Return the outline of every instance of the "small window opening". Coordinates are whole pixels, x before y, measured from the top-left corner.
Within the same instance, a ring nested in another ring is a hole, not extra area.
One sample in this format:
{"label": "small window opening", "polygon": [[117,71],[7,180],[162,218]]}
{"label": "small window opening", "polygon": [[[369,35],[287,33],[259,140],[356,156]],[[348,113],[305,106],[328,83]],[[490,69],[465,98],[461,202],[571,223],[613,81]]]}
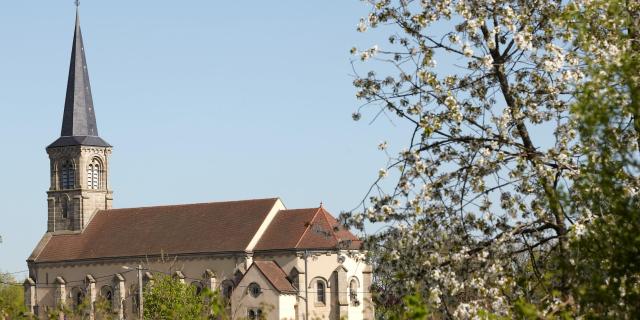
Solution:
{"label": "small window opening", "polygon": [[317,302],[325,304],[325,286],[323,282],[321,281],[317,281]]}
{"label": "small window opening", "polygon": [[111,287],[109,286],[103,286],[101,289],[101,296],[111,305],[113,298],[113,291]]}
{"label": "small window opening", "polygon": [[349,294],[351,302],[353,306],[358,306],[360,303],[358,299],[357,288],[358,288],[358,284],[356,280],[354,279],[352,279],[350,283]]}
{"label": "small window opening", "polygon": [[255,298],[258,297],[261,293],[261,288],[258,283],[253,282],[248,286],[248,290],[250,295]]}
{"label": "small window opening", "polygon": [[65,198],[63,198],[61,202],[61,208],[62,218],[67,219],[69,215],[69,201]]}
{"label": "small window opening", "polygon": [[84,299],[84,295],[83,295],[82,291],[78,290],[75,295],[75,306],[78,307],[82,304]]}
{"label": "small window opening", "polygon": [[259,308],[252,308],[248,310],[248,319],[253,320],[257,319],[261,319],[262,315],[262,310]]}

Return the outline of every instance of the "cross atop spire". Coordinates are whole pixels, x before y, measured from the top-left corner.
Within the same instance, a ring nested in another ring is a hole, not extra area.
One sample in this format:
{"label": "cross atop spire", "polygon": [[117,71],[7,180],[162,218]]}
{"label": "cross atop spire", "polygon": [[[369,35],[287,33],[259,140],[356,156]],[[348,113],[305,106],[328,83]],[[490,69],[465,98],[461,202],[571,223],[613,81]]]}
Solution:
{"label": "cross atop spire", "polygon": [[[97,125],[93,103],[90,83],[80,24],[79,13],[76,11],[76,17],[68,80],[61,133],[61,138],[48,147],[53,147],[74,145],[110,146],[105,141],[99,138]],[[76,6],[80,2],[76,0]]]}
{"label": "cross atop spire", "polygon": [[75,6],[78,8],[80,4],[80,1],[79,0],[75,0]]}

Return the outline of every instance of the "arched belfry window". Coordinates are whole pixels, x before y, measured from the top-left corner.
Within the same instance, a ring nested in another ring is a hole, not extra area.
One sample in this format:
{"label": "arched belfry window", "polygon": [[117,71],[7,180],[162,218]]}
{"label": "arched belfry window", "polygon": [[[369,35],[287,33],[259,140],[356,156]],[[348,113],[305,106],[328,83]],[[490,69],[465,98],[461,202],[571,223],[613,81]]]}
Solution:
{"label": "arched belfry window", "polygon": [[98,159],[94,158],[88,166],[87,169],[87,185],[88,189],[98,189],[100,188],[101,180],[101,175],[102,171],[101,169],[101,165]]}
{"label": "arched belfry window", "polygon": [[60,168],[60,183],[61,189],[73,189],[75,186],[75,169],[73,163],[68,160],[63,162]]}

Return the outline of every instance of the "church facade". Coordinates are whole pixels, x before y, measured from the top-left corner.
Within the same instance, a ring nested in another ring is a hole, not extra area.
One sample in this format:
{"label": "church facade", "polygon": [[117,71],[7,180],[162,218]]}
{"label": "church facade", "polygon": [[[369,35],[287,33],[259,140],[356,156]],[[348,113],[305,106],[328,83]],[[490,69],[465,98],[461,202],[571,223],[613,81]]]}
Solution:
{"label": "church facade", "polygon": [[29,311],[38,318],[45,319],[48,313],[62,306],[75,308],[85,301],[90,305],[89,318],[93,318],[93,304],[100,299],[107,302],[111,312],[119,319],[136,319],[144,304],[144,296],[139,296],[139,286],[151,285],[156,274],[170,274],[185,283],[201,289],[219,290],[228,303],[228,309],[234,319],[255,319],[265,316],[269,319],[374,319],[370,290],[372,279],[371,268],[358,258],[360,241],[349,231],[341,227],[334,217],[322,207],[287,209],[279,198],[120,209],[112,209],[113,194],[109,176],[109,162],[112,146],[99,136],[79,20],[77,15],[76,20],[61,134],[46,150],[50,159],[50,186],[47,193],[48,215],[46,232],[28,259],[29,276],[25,281],[25,302]]}

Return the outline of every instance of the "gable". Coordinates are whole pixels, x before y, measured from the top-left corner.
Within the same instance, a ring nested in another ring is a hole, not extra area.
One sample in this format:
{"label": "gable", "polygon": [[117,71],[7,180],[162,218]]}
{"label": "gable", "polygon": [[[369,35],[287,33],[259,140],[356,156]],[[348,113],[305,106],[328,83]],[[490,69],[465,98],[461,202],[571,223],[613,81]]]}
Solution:
{"label": "gable", "polygon": [[296,293],[297,291],[289,281],[285,272],[275,261],[253,261],[252,264],[239,282],[238,287],[244,288],[248,286],[256,276],[258,276],[264,279],[278,292],[287,294]]}
{"label": "gable", "polygon": [[342,227],[336,219],[323,208],[314,208],[287,210],[281,210],[273,220],[255,248],[256,251],[265,250],[294,249],[337,249],[347,241],[350,249],[358,249],[360,246],[360,240],[348,230]]}

